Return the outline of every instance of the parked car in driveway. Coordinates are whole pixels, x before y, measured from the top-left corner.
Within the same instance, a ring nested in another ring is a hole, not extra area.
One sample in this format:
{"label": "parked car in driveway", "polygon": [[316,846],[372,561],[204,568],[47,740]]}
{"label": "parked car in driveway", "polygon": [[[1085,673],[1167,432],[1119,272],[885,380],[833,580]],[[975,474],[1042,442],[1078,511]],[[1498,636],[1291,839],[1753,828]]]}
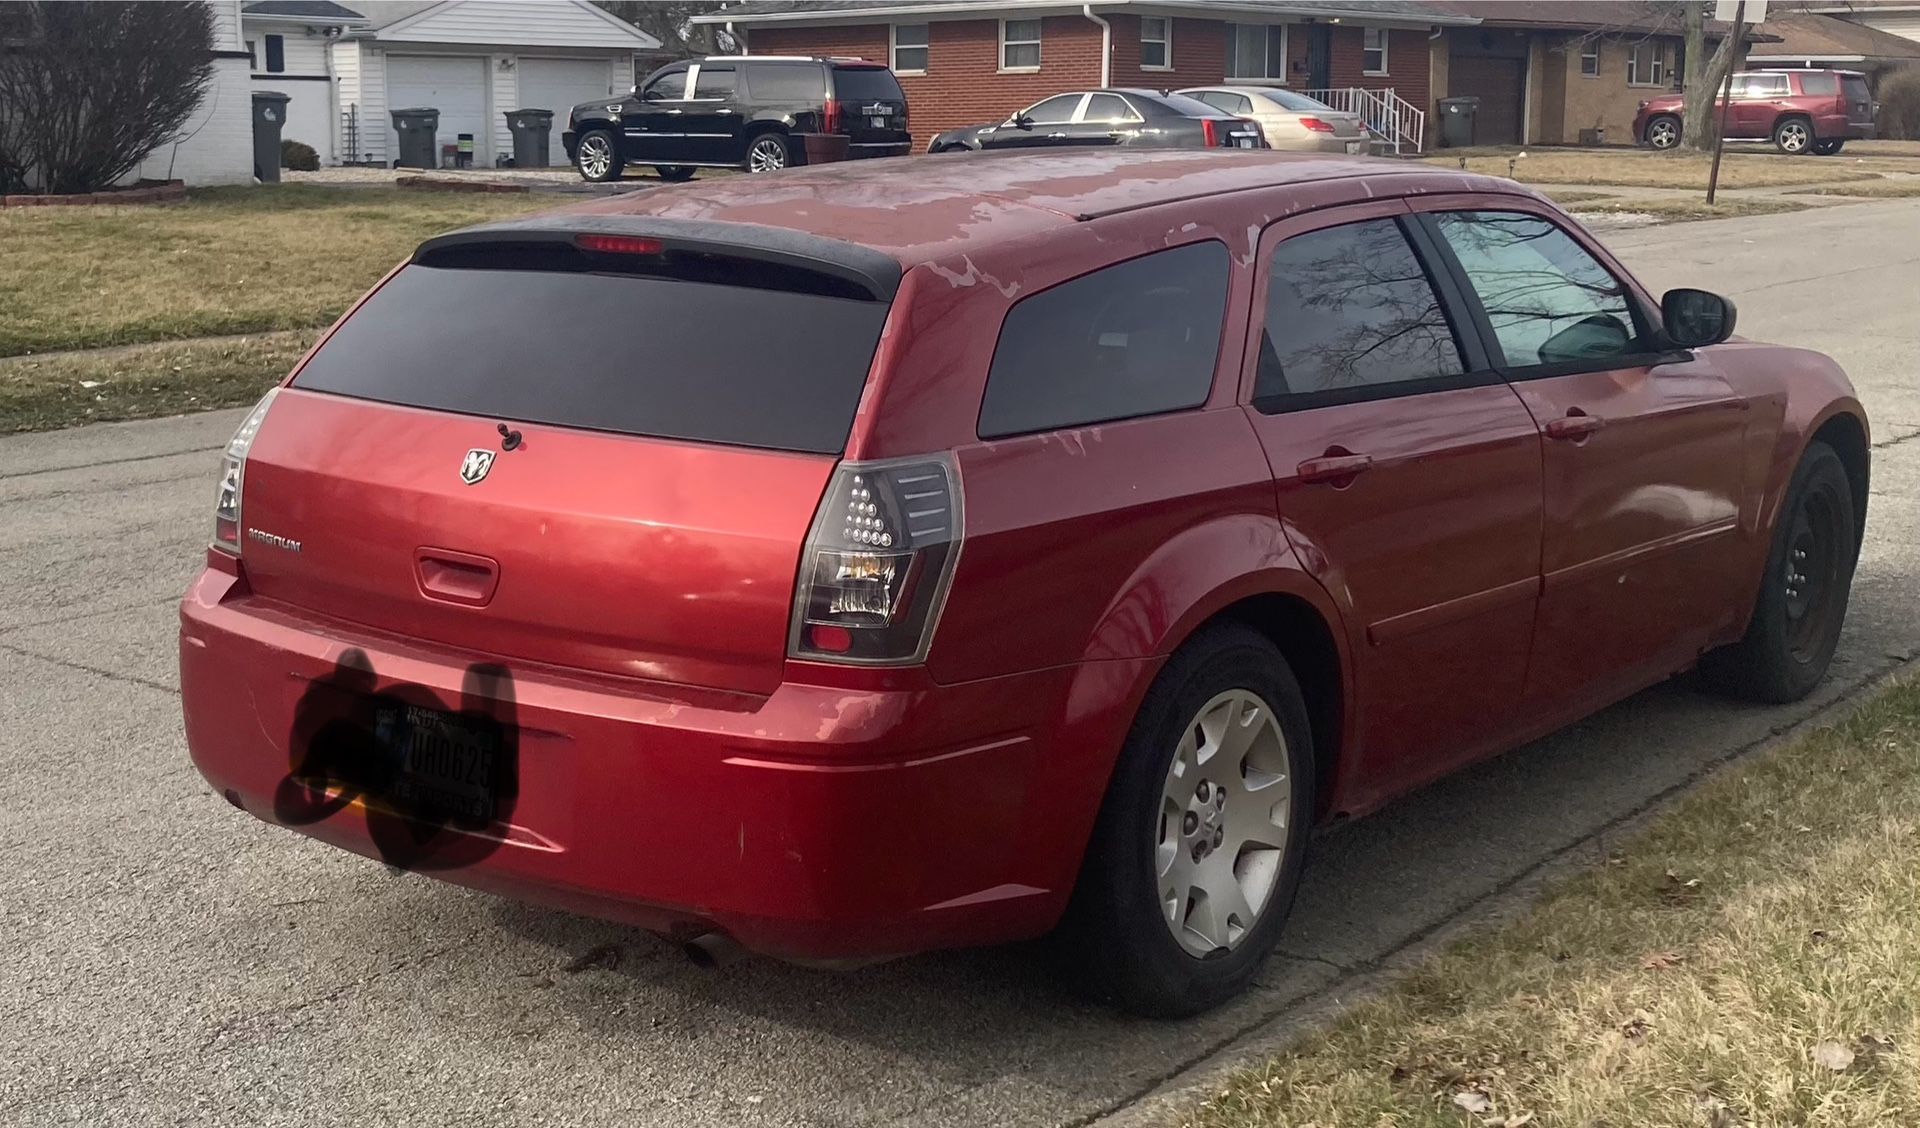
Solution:
{"label": "parked car in driveway", "polygon": [[884,65],[856,59],[767,56],[715,56],[662,66],[626,97],[585,102],[572,108],[562,139],[568,157],[586,181],[617,181],[628,164],[654,165],[662,179],[690,180],[701,167],[734,168],[766,173],[806,162],[808,136],[834,138],[834,159],[906,155],[911,149],[906,98],[894,74]]}
{"label": "parked car in driveway", "polygon": [[1051,934],[1088,990],[1145,1014],[1190,1015],[1246,987],[1288,916],[1313,825],[1354,815],[1697,665],[1708,685],[1757,701],[1798,699],[1824,676],[1841,630],[1868,497],[1868,421],[1845,376],[1825,355],[1736,337],[1732,303],[1696,289],[1655,297],[1559,207],[1515,182],[1408,163],[1124,148],[1072,157],[1014,153],[830,166],[603,199],[432,238],[365,297],[251,413],[224,452],[210,549],[180,608],[181,689],[190,755],[217,793],[255,817],[451,882],[651,928],[703,959],[726,946],[832,965]]}
{"label": "parked car in driveway", "polygon": [[930,138],[928,153],[1037,148],[1128,147],[1161,148],[1264,148],[1258,125],[1248,118],[1238,117],[1191,98],[1137,89],[1102,89],[1057,94],[1009,115],[1004,121],[945,131]]}
{"label": "parked car in driveway", "polygon": [[[1728,97],[1716,98],[1714,113],[1726,119],[1726,139],[1737,141],[1769,141],[1784,154],[1797,155],[1809,152],[1827,156],[1839,153],[1847,140],[1873,138],[1875,130],[1876,105],[1872,102],[1865,76],[1861,72],[1818,69],[1771,69],[1734,73]],[[1634,122],[1634,135],[1640,142],[1658,150],[1674,148],[1681,140],[1684,95],[1676,91],[1641,103]]]}
{"label": "parked car in driveway", "polygon": [[1224,112],[1253,120],[1260,128],[1268,147],[1281,150],[1365,154],[1369,148],[1369,133],[1359,114],[1338,110],[1298,92],[1268,87],[1217,86],[1185,89],[1176,93],[1207,103]]}

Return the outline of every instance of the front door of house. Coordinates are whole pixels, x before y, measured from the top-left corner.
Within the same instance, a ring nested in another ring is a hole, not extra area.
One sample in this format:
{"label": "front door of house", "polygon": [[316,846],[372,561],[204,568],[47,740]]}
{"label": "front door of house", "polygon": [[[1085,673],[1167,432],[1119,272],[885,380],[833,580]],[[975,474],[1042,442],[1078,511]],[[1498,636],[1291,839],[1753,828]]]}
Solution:
{"label": "front door of house", "polygon": [[1307,63],[1309,74],[1308,88],[1316,90],[1330,89],[1331,25],[1315,23],[1308,25],[1308,44]]}

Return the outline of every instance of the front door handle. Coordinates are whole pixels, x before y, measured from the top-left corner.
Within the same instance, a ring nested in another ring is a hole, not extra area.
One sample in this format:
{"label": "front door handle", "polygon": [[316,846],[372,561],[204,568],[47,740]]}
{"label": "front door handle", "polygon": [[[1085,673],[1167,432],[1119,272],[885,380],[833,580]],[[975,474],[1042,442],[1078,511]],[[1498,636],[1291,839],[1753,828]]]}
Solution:
{"label": "front door handle", "polygon": [[1047,139],[1065,139],[1068,135],[1064,132],[1054,132],[1047,135]]}
{"label": "front door handle", "polygon": [[1605,423],[1603,418],[1591,415],[1577,407],[1572,407],[1565,416],[1551,420],[1545,426],[1544,431],[1549,438],[1565,441],[1581,442],[1602,428]]}
{"label": "front door handle", "polygon": [[1322,456],[1305,460],[1299,463],[1296,469],[1296,477],[1304,483],[1330,483],[1341,489],[1373,464],[1371,457],[1365,454],[1355,454],[1337,446],[1331,448]]}

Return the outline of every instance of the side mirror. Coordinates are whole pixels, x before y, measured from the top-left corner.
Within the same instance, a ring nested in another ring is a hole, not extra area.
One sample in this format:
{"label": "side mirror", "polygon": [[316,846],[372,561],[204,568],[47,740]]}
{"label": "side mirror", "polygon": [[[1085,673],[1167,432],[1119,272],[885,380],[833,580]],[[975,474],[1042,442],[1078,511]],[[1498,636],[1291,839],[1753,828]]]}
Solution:
{"label": "side mirror", "polygon": [[1736,307],[1729,299],[1704,290],[1681,288],[1667,291],[1661,302],[1665,333],[1670,342],[1681,348],[1695,348],[1721,343],[1733,335],[1737,317]]}
{"label": "side mirror", "polygon": [[1024,114],[1016,114],[1013,119],[1012,124],[1017,128],[1024,130],[1032,130],[1035,121],[1030,117]]}

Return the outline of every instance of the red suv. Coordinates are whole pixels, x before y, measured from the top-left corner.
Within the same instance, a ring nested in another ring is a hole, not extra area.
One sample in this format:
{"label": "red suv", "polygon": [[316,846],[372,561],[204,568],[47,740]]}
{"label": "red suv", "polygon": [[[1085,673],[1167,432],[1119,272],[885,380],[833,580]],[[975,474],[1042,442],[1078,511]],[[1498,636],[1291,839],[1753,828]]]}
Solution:
{"label": "red suv", "polygon": [[1697,663],[1711,683],[1762,701],[1798,698],[1823,676],[1841,627],[1868,494],[1867,422],[1840,369],[1821,354],[1734,339],[1732,305],[1699,290],[1653,299],[1592,237],[1545,199],[1511,182],[1406,164],[1253,152],[1116,150],[839,165],[631,194],[431,239],[350,311],[245,422],[226,451],[210,551],[180,610],[185,729],[198,770],[236,807],[347,849],[484,890],[640,924],[707,956],[719,945],[836,964],[1055,933],[1090,989],[1145,1013],[1191,1014],[1242,988],[1273,945],[1294,894],[1311,829],[1549,731]]}
{"label": "red suv", "polygon": [[[1840,152],[1846,140],[1873,138],[1875,110],[1864,75],[1854,71],[1781,69],[1735,73],[1729,98],[1716,98],[1714,113],[1725,117],[1727,140],[1770,141],[1783,153],[1832,155]],[[1655,149],[1671,149],[1680,143],[1684,96],[1677,92],[1642,102],[1634,123],[1634,137]]]}

